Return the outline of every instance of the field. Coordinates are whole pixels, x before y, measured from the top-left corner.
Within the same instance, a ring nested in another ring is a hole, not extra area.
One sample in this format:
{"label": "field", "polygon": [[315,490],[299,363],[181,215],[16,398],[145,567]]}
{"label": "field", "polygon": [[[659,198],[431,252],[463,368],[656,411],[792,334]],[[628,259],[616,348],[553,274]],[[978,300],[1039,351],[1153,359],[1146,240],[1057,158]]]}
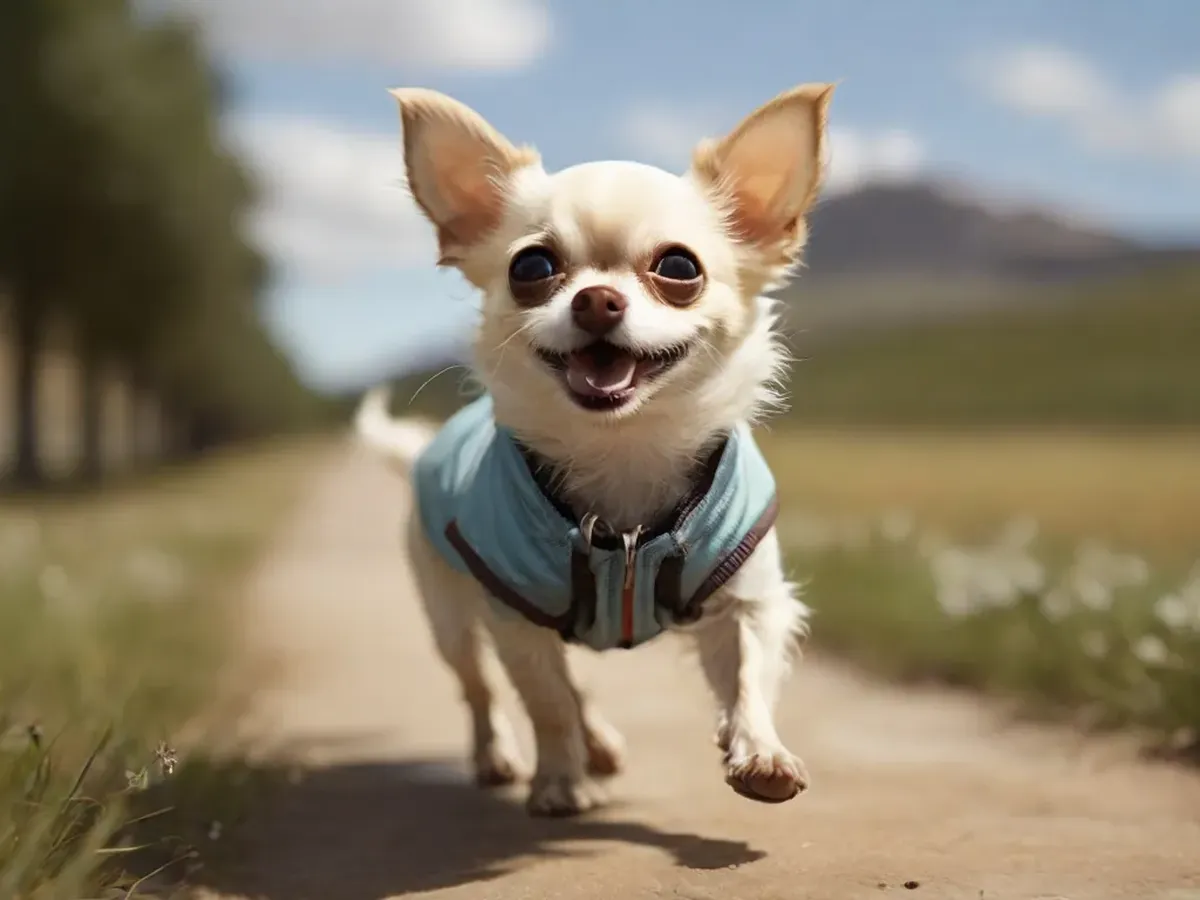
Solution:
{"label": "field", "polygon": [[103,495],[5,501],[0,514],[0,840],[0,896],[50,900],[102,896],[117,887],[121,897],[136,883],[132,873],[165,866],[161,874],[174,877],[203,860],[197,854],[217,824],[236,818],[236,792],[212,780],[200,764],[176,759],[182,746],[204,739],[226,706],[232,712],[250,673],[234,666],[237,633],[234,600],[241,576],[281,521],[308,474],[328,450],[318,441],[213,457],[187,471],[161,474]]}
{"label": "field", "polygon": [[814,644],[850,657],[888,677],[931,678],[998,691],[1023,700],[1027,711],[1077,714],[1087,724],[1144,728],[1156,747],[1187,754],[1197,751],[1200,722],[1200,435],[963,434],[821,433],[781,430],[764,437],[764,446],[778,472],[784,509],[779,525],[795,577],[807,583],[807,599],[815,609]]}
{"label": "field", "polygon": [[[790,421],[809,425],[914,428],[1076,428],[1099,429],[1200,427],[1200,278],[1200,270],[1182,268],[1101,284],[1033,288],[1012,286],[1008,303],[944,318],[854,330],[805,329],[813,314],[798,311],[790,325],[792,350],[798,358],[792,372]],[[837,296],[808,298],[810,308],[837,302]]]}

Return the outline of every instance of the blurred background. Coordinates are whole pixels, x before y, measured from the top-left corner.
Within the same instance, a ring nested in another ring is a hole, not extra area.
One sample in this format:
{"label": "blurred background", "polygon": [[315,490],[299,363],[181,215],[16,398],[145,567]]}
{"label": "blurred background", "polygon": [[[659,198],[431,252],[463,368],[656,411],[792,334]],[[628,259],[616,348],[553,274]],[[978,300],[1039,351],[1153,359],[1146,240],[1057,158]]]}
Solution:
{"label": "blurred background", "polygon": [[[550,169],[601,158],[631,158],[682,171],[696,139],[722,132],[776,92],[803,81],[839,81],[831,117],[830,172],[801,277],[781,294],[794,365],[790,409],[763,434],[785,498],[780,533],[817,612],[816,641],[885,673],[999,688],[1097,723],[1148,726],[1165,747],[1194,752],[1200,720],[1200,263],[1200,6],[1188,0],[1020,0],[984,5],[943,0],[796,2],[470,0],[5,0],[0,6],[0,496],[0,605],[11,673],[28,673],[58,657],[21,637],[82,602],[106,596],[131,620],[104,632],[109,654],[144,672],[153,645],[165,693],[128,729],[138,740],[163,729],[162,709],[195,709],[203,615],[179,617],[184,597],[205,601],[257,556],[368,384],[397,381],[396,407],[444,415],[467,396],[463,365],[477,302],[459,276],[435,270],[433,235],[406,196],[393,86],[433,86],[471,104],[514,140],[536,143]],[[115,601],[170,596],[171,616],[129,611]],[[78,701],[43,695],[37,709],[76,709]],[[21,693],[0,719],[33,702]],[[172,679],[187,657],[187,690]]]}
{"label": "blurred background", "polygon": [[[807,79],[841,82],[832,118],[831,173],[801,280],[783,294],[798,365],[788,426],[1181,429],[1200,420],[1195,270],[1200,250],[1200,79],[1193,55],[1200,15],[1190,3],[1157,0],[1153,17],[1116,2],[1013,3],[993,10],[927,0],[903,6],[860,0],[837,5],[767,2],[737,14],[719,4],[592,5],[518,0],[291,2],[216,0],[7,4],[3,182],[0,468],[19,483],[66,476],[91,478],[232,439],[320,423],[332,404],[385,377],[426,378],[462,361],[476,301],[456,274],[434,271],[432,234],[404,194],[396,112],[386,86],[434,85],[477,107],[508,135],[538,143],[550,168],[596,158],[636,158],[681,171],[697,138],[721,132],[779,89]],[[423,390],[426,405],[453,399],[462,379],[451,370]]]}

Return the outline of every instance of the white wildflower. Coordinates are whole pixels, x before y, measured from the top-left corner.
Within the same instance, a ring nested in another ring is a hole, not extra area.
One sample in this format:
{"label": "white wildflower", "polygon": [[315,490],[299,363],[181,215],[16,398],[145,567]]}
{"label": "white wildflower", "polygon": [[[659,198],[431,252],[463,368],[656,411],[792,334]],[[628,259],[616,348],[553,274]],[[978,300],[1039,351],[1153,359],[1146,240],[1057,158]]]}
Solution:
{"label": "white wildflower", "polygon": [[945,614],[952,618],[966,618],[976,613],[978,609],[969,591],[956,584],[940,585],[936,591],[936,598],[939,606]]}
{"label": "white wildflower", "polygon": [[1108,585],[1097,578],[1084,575],[1074,578],[1072,587],[1081,604],[1088,609],[1097,612],[1105,612],[1111,609],[1113,604],[1113,594]]}
{"label": "white wildflower", "polygon": [[883,515],[880,522],[880,531],[885,540],[895,544],[899,544],[909,540],[915,532],[916,524],[915,516],[907,510],[890,510]]}
{"label": "white wildflower", "polygon": [[1139,556],[1113,552],[1096,541],[1089,541],[1079,547],[1074,567],[1076,571],[1103,583],[1112,589],[1140,586],[1148,580],[1150,575],[1150,568],[1147,562]]}
{"label": "white wildflower", "polygon": [[1139,661],[1148,666],[1162,666],[1169,660],[1169,649],[1162,639],[1155,635],[1149,634],[1143,636],[1136,641],[1133,647],[1133,652]]}
{"label": "white wildflower", "polygon": [[1045,576],[1039,563],[1023,554],[1015,554],[1009,549],[993,547],[973,550],[952,546],[940,548],[930,559],[929,564],[940,597],[939,602],[949,613],[962,615],[989,608],[1000,609],[1013,607],[1024,594],[1036,592],[1041,586]]}
{"label": "white wildflower", "polygon": [[1191,608],[1197,612],[1198,618],[1200,618],[1200,566],[1197,566],[1189,575],[1179,592],[1180,596]]}
{"label": "white wildflower", "polygon": [[1157,601],[1154,606],[1155,615],[1163,625],[1174,631],[1178,631],[1193,625],[1196,619],[1196,611],[1190,603],[1179,594],[1166,594]]}
{"label": "white wildflower", "polygon": [[1040,592],[1044,589],[1046,582],[1046,574],[1044,566],[1037,560],[1030,556],[1021,555],[1010,560],[1009,576],[1019,591],[1025,594],[1035,594]]}
{"label": "white wildflower", "polygon": [[1041,596],[1039,603],[1039,610],[1049,621],[1059,621],[1069,616],[1073,612],[1074,602],[1072,596],[1069,592],[1060,587],[1055,587]]}
{"label": "white wildflower", "polygon": [[981,560],[975,571],[975,583],[982,598],[987,605],[993,607],[1005,608],[1013,606],[1019,597],[1020,591],[1003,566],[987,560]]}

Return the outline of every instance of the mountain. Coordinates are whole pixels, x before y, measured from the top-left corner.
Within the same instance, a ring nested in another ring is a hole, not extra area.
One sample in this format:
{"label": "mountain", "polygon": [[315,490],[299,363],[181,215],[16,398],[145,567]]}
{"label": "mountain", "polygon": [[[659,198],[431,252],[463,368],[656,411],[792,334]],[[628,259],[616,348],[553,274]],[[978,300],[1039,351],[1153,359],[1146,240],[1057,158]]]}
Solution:
{"label": "mountain", "polygon": [[1050,209],[995,202],[970,189],[941,181],[875,184],[824,199],[810,217],[811,232],[802,273],[778,295],[785,303],[787,331],[798,336],[800,352],[846,333],[952,319],[994,310],[1041,310],[1086,298],[1093,286],[1179,263],[1200,262],[1200,247],[1156,247]]}
{"label": "mountain", "polygon": [[1200,259],[1200,248],[1163,248],[1149,246],[1101,227],[1074,221],[1062,214],[1039,208],[1005,208],[946,182],[879,183],[823,200],[811,216],[811,236],[806,253],[806,278],[878,274],[1045,280],[1128,273],[1159,262],[1179,258]]}

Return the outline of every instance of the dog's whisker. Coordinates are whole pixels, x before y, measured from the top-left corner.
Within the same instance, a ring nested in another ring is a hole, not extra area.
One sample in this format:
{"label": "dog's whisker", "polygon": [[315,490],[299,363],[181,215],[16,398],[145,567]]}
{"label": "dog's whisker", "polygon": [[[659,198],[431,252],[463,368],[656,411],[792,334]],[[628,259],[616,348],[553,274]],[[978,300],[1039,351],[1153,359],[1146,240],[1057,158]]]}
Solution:
{"label": "dog's whisker", "polygon": [[437,372],[425,380],[414,392],[407,401],[407,405],[412,405],[418,396],[425,388],[442,375],[447,373],[456,369],[468,369],[467,366],[460,364],[454,364],[443,369]]}
{"label": "dog's whisker", "polygon": [[505,353],[509,344],[532,328],[535,322],[531,321],[527,321],[519,327],[510,335],[493,348],[493,352],[497,354],[497,358],[494,364],[489,371],[489,377],[493,379],[495,378],[503,362]]}

